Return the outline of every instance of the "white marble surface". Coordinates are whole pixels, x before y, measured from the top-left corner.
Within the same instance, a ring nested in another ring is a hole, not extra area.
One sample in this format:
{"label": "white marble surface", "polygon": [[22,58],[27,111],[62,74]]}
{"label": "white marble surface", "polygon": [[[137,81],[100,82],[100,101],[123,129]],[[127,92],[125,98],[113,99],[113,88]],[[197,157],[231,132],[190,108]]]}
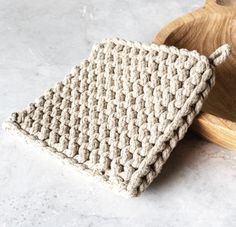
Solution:
{"label": "white marble surface", "polygon": [[[116,195],[66,167],[48,157],[34,151],[34,147],[26,145],[14,137],[0,130],[0,226],[130,226],[222,226],[231,227],[236,226],[236,153],[216,146],[189,134],[175,150],[160,176],[141,197],[133,199],[126,199]],[[92,43],[108,37],[116,36],[127,39],[151,42],[159,29],[171,20],[202,5],[204,0],[184,1],[172,0],[167,1],[155,0],[128,0],[124,1],[108,0],[45,0],[36,1],[30,0],[0,0],[0,124],[13,111],[21,109],[57,81],[62,79],[72,66],[88,55]]]}

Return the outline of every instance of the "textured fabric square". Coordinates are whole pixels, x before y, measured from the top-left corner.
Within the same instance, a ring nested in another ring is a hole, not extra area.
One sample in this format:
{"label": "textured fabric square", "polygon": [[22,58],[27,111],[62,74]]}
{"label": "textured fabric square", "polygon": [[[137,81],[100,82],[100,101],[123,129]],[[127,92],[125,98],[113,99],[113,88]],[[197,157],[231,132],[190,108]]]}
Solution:
{"label": "textured fabric square", "polygon": [[214,83],[214,66],[220,54],[215,53],[211,60],[195,51],[180,50],[174,47],[147,45],[136,42],[131,42],[118,39],[111,39],[102,42],[94,46],[89,57],[73,69],[71,73],[63,81],[58,83],[24,110],[12,114],[10,118],[5,124],[5,128],[10,130],[41,147],[44,152],[49,152],[61,158],[81,171],[97,177],[119,191],[134,197],[144,191],[160,172],[171,152],[179,140],[183,138],[190,124],[201,109],[203,103]]}

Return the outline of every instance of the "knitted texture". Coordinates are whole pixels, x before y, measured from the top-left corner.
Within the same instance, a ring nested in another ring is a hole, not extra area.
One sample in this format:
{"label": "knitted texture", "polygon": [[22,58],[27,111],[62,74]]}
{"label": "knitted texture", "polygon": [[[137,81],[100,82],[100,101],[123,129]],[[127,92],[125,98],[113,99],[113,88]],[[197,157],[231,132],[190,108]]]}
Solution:
{"label": "knitted texture", "polygon": [[104,41],[94,46],[88,59],[83,61],[80,65],[76,66],[63,82],[58,83],[23,111],[12,114],[11,118],[5,123],[5,128],[14,131],[29,140],[34,142],[42,148],[59,157],[83,171],[98,177],[120,191],[131,196],[136,196],[147,188],[160,172],[162,167],[179,140],[183,138],[190,124],[201,109],[203,102],[214,84],[214,66],[225,60],[229,53],[227,45],[222,47],[210,58],[201,55],[195,51],[189,51],[172,47],[142,44],[137,42],[131,42],[118,39]]}

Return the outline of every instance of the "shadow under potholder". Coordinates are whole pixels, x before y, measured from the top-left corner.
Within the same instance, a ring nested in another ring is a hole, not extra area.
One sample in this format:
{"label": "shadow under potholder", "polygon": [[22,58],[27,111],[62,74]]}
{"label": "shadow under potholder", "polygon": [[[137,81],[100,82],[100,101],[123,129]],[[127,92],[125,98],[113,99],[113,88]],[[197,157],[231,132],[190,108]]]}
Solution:
{"label": "shadow under potholder", "polygon": [[27,140],[32,142],[54,155],[75,166],[80,170],[94,176],[107,183],[118,191],[130,196],[136,196],[145,190],[157,176],[178,141],[182,139],[195,116],[200,112],[203,102],[214,84],[215,78],[214,70],[216,65],[220,64],[226,59],[230,52],[229,45],[224,45],[218,49],[208,58],[195,51],[190,51],[167,46],[147,45],[137,42],[132,42],[119,39],[111,39],[100,42],[94,46],[89,57],[74,68],[70,74],[63,81],[58,83],[24,110],[12,114],[9,120],[5,121],[4,128],[22,136]]}

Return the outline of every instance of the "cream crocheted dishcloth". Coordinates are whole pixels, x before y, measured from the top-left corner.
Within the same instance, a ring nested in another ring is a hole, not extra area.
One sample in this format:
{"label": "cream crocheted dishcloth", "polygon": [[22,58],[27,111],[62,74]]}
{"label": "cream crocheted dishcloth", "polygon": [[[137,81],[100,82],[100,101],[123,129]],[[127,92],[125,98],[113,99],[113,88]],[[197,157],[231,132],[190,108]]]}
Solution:
{"label": "cream crocheted dishcloth", "polygon": [[210,91],[215,81],[214,72],[215,66],[223,62],[229,54],[230,50],[228,45],[224,45],[208,58],[194,51],[165,46],[149,45],[117,39],[111,39],[102,42],[94,46],[88,59],[79,64],[63,81],[58,83],[24,110],[13,114],[5,124],[5,128],[20,135],[41,147],[44,151],[48,151],[81,170],[95,176],[108,183],[119,191],[132,196],[136,196],[147,188],[160,172],[162,167],[179,140],[183,138],[190,124],[201,109],[204,100]]}

